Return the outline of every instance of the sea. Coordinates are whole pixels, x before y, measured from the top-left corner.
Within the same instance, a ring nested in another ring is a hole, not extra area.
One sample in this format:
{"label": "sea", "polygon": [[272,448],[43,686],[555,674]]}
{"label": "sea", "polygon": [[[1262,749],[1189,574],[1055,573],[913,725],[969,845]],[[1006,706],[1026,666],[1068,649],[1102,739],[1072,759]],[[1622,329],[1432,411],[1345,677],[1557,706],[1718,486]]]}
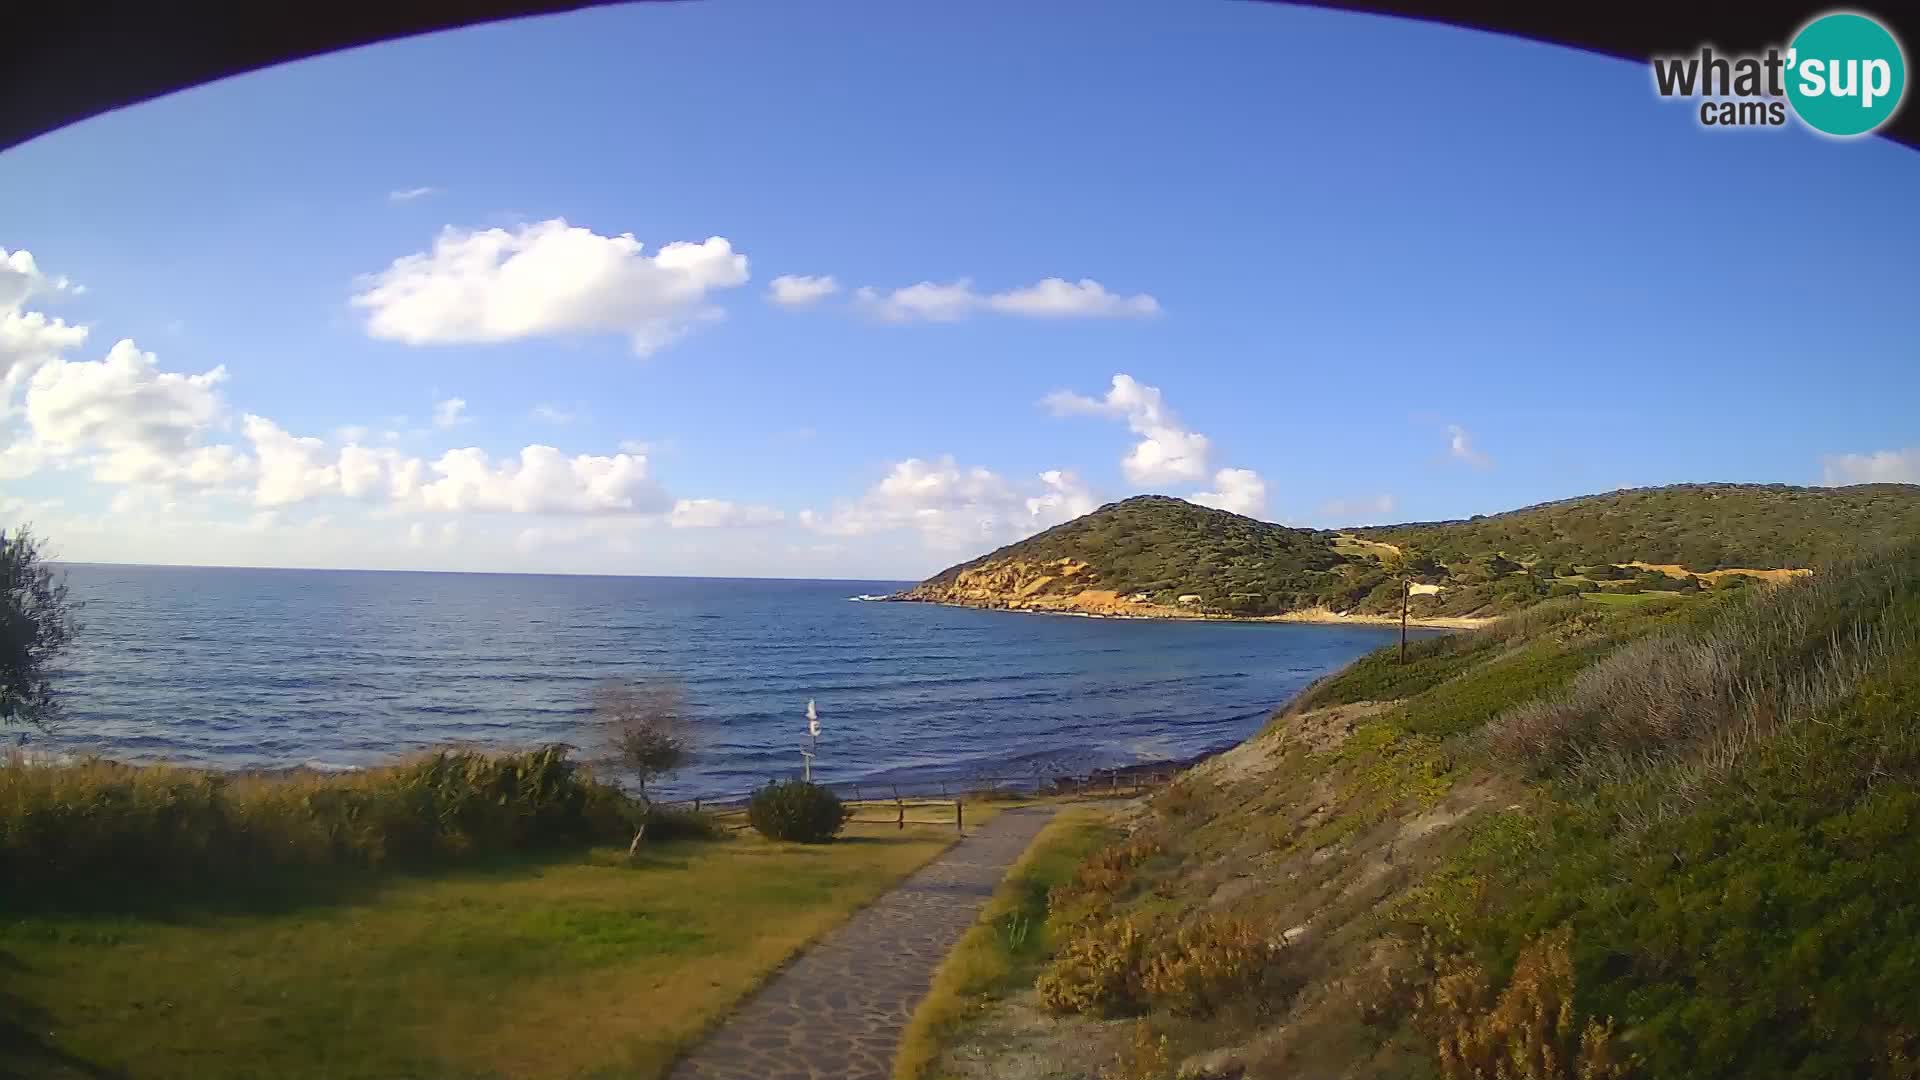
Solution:
{"label": "sea", "polygon": [[1298,689],[1396,636],[1398,628],[1105,619],[1012,613],[858,599],[895,592],[908,582],[569,576],[172,567],[72,564],[63,567],[74,598],[83,601],[81,633],[56,674],[64,716],[51,732],[2,732],[30,754],[82,755],[221,768],[356,769],[436,746],[521,747],[562,741],[592,753],[591,694],[601,679],[672,680],[684,690],[697,757],[665,786],[674,797],[728,797],[800,771],[810,699],[820,719],[814,778],[831,783],[922,783],[1083,774],[1097,768],[1189,757],[1243,740]]}

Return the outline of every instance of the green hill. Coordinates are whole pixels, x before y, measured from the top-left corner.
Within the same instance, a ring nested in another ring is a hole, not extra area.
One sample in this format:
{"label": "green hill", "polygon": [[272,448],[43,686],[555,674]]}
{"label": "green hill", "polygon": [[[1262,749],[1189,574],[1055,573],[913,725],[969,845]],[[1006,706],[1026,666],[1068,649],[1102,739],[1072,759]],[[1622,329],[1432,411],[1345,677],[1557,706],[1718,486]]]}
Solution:
{"label": "green hill", "polygon": [[1510,558],[1573,564],[1642,562],[1680,565],[1693,572],[1737,568],[1813,567],[1900,536],[1920,536],[1920,485],[1876,484],[1837,488],[1816,488],[1775,485],[1691,484],[1631,490],[1564,500],[1466,520],[1405,524],[1353,530],[1368,539],[1417,548],[1447,562],[1498,551]]}
{"label": "green hill", "polygon": [[1277,525],[1163,496],[1129,498],[942,572],[904,594],[904,598],[998,608],[1078,611],[1098,614],[1267,616],[1320,607],[1360,616],[1398,612],[1403,577],[1442,589],[1411,601],[1415,617],[1490,616],[1521,609],[1557,596],[1585,595],[1622,604],[1650,593],[1688,593],[1740,586],[1753,577],[1781,580],[1827,561],[1920,533],[1920,486],[1887,484],[1837,488],[1707,484],[1630,490],[1571,499],[1473,519],[1340,530],[1304,530]]}
{"label": "green hill", "polygon": [[1127,839],[1094,857],[1049,900],[1044,966],[1031,993],[982,1008],[969,1044],[953,1056],[979,1075],[1108,1075],[1129,1077],[1574,1078],[1914,1078],[1920,1069],[1920,677],[1920,544],[1820,564],[1819,573],[1780,586],[1615,607],[1561,599],[1476,630],[1376,652],[1310,688],[1256,738],[1190,771],[1132,818]]}
{"label": "green hill", "polygon": [[1335,552],[1326,535],[1272,524],[1165,496],[1140,496],[1117,502],[936,575],[908,594],[917,599],[936,599],[987,606],[1073,606],[1099,611],[1144,593],[1145,605],[1178,606],[1180,596],[1199,596],[1204,608],[1252,614],[1282,611],[1314,604],[1340,577],[1339,571],[1349,560]]}

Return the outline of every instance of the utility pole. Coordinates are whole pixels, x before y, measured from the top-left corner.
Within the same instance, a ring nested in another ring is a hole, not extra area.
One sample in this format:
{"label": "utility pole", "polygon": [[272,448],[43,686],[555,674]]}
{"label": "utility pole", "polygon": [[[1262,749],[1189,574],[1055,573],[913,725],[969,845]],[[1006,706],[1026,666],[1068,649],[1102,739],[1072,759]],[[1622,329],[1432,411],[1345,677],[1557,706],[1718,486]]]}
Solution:
{"label": "utility pole", "polygon": [[1400,624],[1399,657],[1399,664],[1404,665],[1406,660],[1408,612],[1410,593],[1410,578],[1403,576],[1403,600]]}

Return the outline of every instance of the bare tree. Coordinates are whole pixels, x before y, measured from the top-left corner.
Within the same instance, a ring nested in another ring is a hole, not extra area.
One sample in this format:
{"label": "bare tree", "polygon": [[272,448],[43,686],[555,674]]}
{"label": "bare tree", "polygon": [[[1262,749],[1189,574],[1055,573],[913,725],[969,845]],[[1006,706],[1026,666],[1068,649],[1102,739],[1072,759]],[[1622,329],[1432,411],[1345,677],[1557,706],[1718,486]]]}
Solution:
{"label": "bare tree", "polygon": [[24,526],[10,534],[0,531],[0,723],[28,723],[45,729],[56,719],[58,710],[48,670],[54,658],[70,644],[78,629],[73,615],[78,605],[69,598],[67,584],[56,576],[32,531]]}
{"label": "bare tree", "polygon": [[631,780],[642,809],[628,853],[635,854],[643,841],[652,804],[647,785],[688,764],[694,755],[683,688],[675,681],[658,679],[639,682],[613,680],[601,683],[593,692],[593,717],[604,741],[603,765]]}

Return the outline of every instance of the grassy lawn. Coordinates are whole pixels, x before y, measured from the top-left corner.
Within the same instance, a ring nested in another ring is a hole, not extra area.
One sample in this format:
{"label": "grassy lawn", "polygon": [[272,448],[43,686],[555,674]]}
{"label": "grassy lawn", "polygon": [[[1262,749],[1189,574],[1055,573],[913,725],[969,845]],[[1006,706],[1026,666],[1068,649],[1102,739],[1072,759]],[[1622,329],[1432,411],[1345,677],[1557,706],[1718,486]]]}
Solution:
{"label": "grassy lawn", "polygon": [[[768,843],[752,835],[659,845],[631,866],[620,849],[594,849],[569,855],[478,860],[463,869],[410,875],[318,870],[245,891],[185,902],[138,895],[109,897],[100,911],[9,910],[0,894],[0,1076],[172,1078],[329,1078],[652,1077],[781,961],[947,846],[953,828],[851,826],[843,840],[823,847]],[[996,808],[968,806],[968,826],[986,821]]]}
{"label": "grassy lawn", "polygon": [[1022,858],[1016,862],[983,910],[979,921],[967,932],[937,970],[930,989],[903,1034],[894,1065],[894,1080],[919,1080],[927,1075],[941,1047],[965,1026],[970,1016],[1000,995],[1032,985],[1034,976],[1054,949],[1046,927],[1048,891],[1069,878],[1087,857],[1121,835],[1101,809],[1065,809],[1039,834]]}

